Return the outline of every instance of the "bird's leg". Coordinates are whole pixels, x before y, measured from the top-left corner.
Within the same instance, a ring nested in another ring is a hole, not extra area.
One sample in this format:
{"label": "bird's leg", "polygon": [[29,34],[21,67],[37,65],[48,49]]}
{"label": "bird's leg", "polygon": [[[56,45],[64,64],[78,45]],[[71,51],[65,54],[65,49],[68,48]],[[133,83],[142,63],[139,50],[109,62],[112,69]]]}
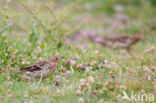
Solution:
{"label": "bird's leg", "polygon": [[43,74],[41,72],[41,76],[40,79],[38,83],[38,86],[42,81],[43,77],[42,76]]}

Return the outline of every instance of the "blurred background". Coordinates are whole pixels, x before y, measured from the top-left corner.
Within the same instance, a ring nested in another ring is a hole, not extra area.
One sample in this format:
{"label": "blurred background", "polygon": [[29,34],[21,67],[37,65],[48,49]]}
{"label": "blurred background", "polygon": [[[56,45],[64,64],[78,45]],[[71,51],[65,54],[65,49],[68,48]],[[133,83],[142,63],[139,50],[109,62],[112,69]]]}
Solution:
{"label": "blurred background", "polygon": [[[53,43],[53,42],[59,46],[66,43],[69,45],[76,43],[87,42],[91,39],[95,38],[99,35],[101,38],[119,35],[128,35],[141,34],[145,36],[154,34],[147,30],[155,30],[155,26],[156,8],[156,0],[52,0],[54,1],[48,0],[29,0],[25,1],[21,0],[0,0],[0,10],[1,17],[0,24],[1,30],[11,28],[12,34],[18,39],[23,40],[30,36],[36,39],[49,43]],[[64,40],[62,44],[62,39]]]}

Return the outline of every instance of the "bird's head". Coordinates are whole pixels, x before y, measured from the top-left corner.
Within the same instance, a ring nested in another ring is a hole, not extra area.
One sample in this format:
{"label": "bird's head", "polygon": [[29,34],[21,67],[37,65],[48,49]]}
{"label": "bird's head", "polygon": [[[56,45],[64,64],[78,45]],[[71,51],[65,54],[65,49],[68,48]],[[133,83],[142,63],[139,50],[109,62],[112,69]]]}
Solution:
{"label": "bird's head", "polygon": [[139,41],[141,40],[141,36],[139,35],[135,35],[134,37],[133,35],[131,39],[133,43],[134,44]]}
{"label": "bird's head", "polygon": [[58,57],[58,56],[54,56],[50,58],[49,61],[53,64],[58,64],[58,62],[59,62],[61,58]]}

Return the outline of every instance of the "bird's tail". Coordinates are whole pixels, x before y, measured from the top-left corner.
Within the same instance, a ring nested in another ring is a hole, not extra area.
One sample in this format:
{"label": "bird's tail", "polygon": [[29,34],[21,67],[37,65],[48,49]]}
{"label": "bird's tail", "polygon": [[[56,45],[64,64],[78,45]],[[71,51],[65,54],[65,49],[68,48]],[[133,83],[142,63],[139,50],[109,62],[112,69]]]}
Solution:
{"label": "bird's tail", "polygon": [[16,71],[14,72],[10,73],[12,74],[18,74],[22,72],[20,71]]}

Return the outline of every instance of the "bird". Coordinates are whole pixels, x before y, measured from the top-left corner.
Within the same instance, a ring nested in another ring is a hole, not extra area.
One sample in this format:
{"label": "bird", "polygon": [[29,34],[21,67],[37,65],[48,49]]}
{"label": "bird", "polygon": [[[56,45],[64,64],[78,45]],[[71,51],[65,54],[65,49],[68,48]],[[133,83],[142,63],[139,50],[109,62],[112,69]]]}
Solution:
{"label": "bird", "polygon": [[141,36],[139,35],[134,35],[130,36],[126,35],[122,35],[122,36],[113,37],[107,38],[101,39],[103,38],[97,38],[94,40],[96,43],[102,45],[100,46],[107,47],[105,46],[117,49],[118,48],[122,48],[128,50],[130,49],[132,45],[136,44],[137,42],[141,40]]}
{"label": "bird", "polygon": [[60,60],[61,59],[57,56],[55,56],[51,57],[51,58],[47,60],[43,60],[36,63],[32,65],[22,68],[21,68],[15,73],[23,73],[30,76],[32,78],[41,78],[41,79],[49,76],[53,74],[56,70],[56,68]]}

